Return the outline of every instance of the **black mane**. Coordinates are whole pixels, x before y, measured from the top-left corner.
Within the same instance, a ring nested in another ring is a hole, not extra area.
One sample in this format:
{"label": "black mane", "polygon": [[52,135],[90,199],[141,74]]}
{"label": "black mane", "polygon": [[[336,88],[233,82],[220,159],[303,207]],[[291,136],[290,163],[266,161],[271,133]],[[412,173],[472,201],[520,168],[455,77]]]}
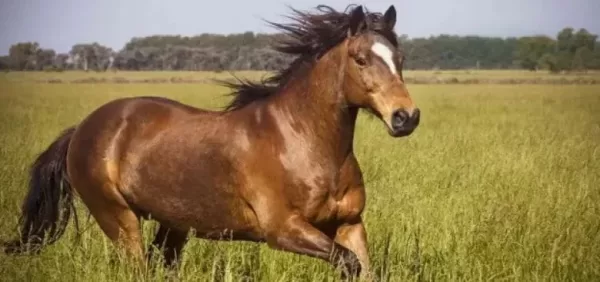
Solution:
{"label": "black mane", "polygon": [[[289,65],[272,76],[259,82],[252,82],[248,80],[237,79],[238,83],[224,82],[220,83],[232,89],[231,95],[235,97],[224,109],[229,111],[241,108],[257,100],[263,99],[276,93],[293,75],[299,68],[312,63],[332,48],[343,41],[347,36],[350,23],[350,15],[357,5],[349,5],[344,12],[339,12],[328,6],[321,5],[316,8],[319,13],[310,13],[292,9],[294,15],[287,17],[293,21],[291,24],[267,23],[282,31],[286,38],[275,43],[273,47],[276,51],[297,56]],[[382,15],[378,13],[370,13],[365,10],[366,30],[376,31],[386,38],[396,47],[398,46],[396,34],[391,30],[384,28],[381,23]]]}

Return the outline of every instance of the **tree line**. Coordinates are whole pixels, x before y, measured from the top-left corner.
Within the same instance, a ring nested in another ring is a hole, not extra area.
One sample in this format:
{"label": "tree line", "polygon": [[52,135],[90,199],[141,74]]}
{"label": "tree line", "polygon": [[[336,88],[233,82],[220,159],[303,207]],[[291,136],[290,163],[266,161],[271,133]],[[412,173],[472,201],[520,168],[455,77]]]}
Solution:
{"label": "tree line", "polygon": [[[204,34],[190,37],[175,35],[162,35],[132,38],[119,52],[95,42],[74,45],[68,53],[58,53],[51,49],[44,48],[36,42],[20,42],[10,46],[9,55],[0,57],[0,69],[7,70],[34,71],[91,70],[95,71],[118,70],[199,70],[213,71],[234,70],[277,70],[292,60],[288,55],[278,53],[270,48],[270,43],[282,36],[281,34],[256,34],[252,32],[226,35]],[[405,69],[510,69],[547,70],[552,72],[567,71],[580,71],[600,69],[600,43],[597,35],[589,33],[585,28],[577,30],[567,27],[558,32],[555,38],[544,36],[532,36],[503,38],[495,37],[442,35],[423,38],[410,38],[405,35],[399,37],[406,58]]]}

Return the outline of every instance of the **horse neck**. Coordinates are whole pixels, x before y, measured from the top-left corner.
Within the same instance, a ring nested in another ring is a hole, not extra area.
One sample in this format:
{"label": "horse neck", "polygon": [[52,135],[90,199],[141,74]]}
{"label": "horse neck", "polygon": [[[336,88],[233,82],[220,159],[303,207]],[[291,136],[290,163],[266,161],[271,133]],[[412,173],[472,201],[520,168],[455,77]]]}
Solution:
{"label": "horse neck", "polygon": [[332,50],[295,79],[291,80],[277,98],[273,100],[272,106],[279,112],[278,122],[284,123],[292,129],[290,132],[282,132],[282,134],[291,134],[295,138],[302,138],[309,142],[314,142],[313,150],[326,150],[319,152],[333,158],[342,163],[352,150],[354,131],[358,109],[348,106],[342,92],[344,80],[346,59],[343,55],[345,45],[341,44]]}

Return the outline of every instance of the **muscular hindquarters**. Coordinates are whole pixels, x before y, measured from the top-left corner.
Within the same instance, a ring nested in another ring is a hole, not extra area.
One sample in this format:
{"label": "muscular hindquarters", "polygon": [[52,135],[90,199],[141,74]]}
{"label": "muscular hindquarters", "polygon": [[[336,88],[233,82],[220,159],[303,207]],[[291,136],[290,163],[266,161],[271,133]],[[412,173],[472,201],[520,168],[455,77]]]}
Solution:
{"label": "muscular hindquarters", "polygon": [[[105,214],[132,213],[150,215],[169,227],[184,230],[193,228],[202,233],[236,229],[243,235],[251,228],[247,207],[234,190],[235,179],[230,179],[228,159],[219,154],[223,148],[210,148],[211,140],[201,140],[206,136],[213,136],[203,128],[189,128],[185,124],[199,116],[210,118],[208,113],[162,98],[127,98],[113,101],[99,108],[88,116],[78,127],[70,146],[68,158],[68,172],[75,190],[81,197],[97,219],[108,218]],[[202,124],[216,125],[212,120]]]}

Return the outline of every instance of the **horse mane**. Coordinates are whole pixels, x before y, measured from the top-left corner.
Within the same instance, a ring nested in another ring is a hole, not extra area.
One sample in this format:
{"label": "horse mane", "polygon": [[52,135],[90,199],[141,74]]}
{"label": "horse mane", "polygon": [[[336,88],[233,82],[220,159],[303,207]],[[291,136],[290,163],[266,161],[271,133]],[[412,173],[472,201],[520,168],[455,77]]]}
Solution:
{"label": "horse mane", "polygon": [[[237,82],[224,82],[220,84],[228,87],[233,91],[229,94],[235,98],[225,107],[226,112],[239,109],[255,101],[264,99],[277,93],[300,69],[304,69],[313,63],[332,48],[346,39],[350,25],[350,15],[357,5],[348,5],[343,13],[325,5],[319,5],[316,9],[318,13],[303,12],[292,8],[293,16],[287,16],[293,23],[285,24],[275,23],[267,21],[270,25],[283,32],[283,39],[272,44],[273,50],[297,57],[286,67],[277,72],[272,76],[257,82],[253,82],[247,79],[240,79],[236,78]],[[365,10],[366,30],[378,32],[397,48],[398,44],[397,37],[393,30],[387,29],[381,23],[382,13],[370,13]]]}

